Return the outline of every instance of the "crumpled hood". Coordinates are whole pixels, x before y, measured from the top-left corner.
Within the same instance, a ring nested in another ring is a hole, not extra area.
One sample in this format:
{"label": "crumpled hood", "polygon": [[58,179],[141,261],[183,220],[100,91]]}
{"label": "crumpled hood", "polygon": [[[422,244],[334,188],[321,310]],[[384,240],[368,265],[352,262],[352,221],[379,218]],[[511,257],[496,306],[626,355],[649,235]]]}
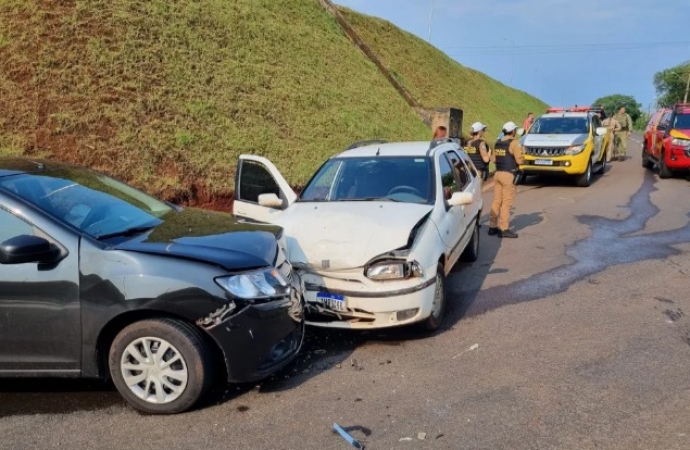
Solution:
{"label": "crumpled hood", "polygon": [[193,208],[186,208],[182,211],[169,213],[163,218],[164,222],[147,233],[114,245],[114,249],[161,255],[209,263],[220,266],[230,271],[258,268],[273,264],[278,250],[277,237],[283,232],[279,227],[271,225],[239,223],[234,215],[230,214]]}
{"label": "crumpled hood", "polygon": [[285,229],[291,263],[296,264],[307,264],[317,271],[340,270],[361,267],[374,257],[406,245],[411,231],[418,221],[434,207],[430,205],[388,202],[353,202],[295,202],[276,222]]}
{"label": "crumpled hood", "polygon": [[544,148],[563,147],[582,144],[589,138],[588,134],[527,134],[522,139],[521,144],[526,147],[540,147]]}

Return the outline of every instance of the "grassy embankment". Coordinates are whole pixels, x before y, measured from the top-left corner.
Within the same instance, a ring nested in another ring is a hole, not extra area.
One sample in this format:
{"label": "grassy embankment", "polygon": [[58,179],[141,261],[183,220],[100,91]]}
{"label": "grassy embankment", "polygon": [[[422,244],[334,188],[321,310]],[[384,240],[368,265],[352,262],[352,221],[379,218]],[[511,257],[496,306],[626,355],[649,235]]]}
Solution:
{"label": "grassy embankment", "polygon": [[521,126],[528,112],[534,112],[537,116],[547,108],[546,104],[533,96],[505,85],[480,72],[463,66],[423,40],[398,28],[387,21],[357,13],[342,7],[341,12],[397,78],[419,102],[427,106],[458,106],[464,110],[464,132],[468,132],[471,124],[476,121],[480,121],[488,126],[488,137],[493,138],[499,134],[504,123],[512,121]]}
{"label": "grassy embankment", "polygon": [[[335,22],[314,0],[208,0],[204,2],[181,0],[0,0],[0,154],[49,157],[93,166],[168,199],[218,206],[226,204],[234,189],[234,171],[238,154],[251,152],[270,157],[294,185],[301,185],[323,160],[355,140],[378,138],[390,140],[429,139],[430,132],[368,59],[352,45]],[[521,119],[527,109],[537,109],[538,101],[460,66],[422,41],[375,19],[348,13],[350,19],[425,106],[459,106],[466,110],[466,124],[478,117],[494,128],[500,121]]]}

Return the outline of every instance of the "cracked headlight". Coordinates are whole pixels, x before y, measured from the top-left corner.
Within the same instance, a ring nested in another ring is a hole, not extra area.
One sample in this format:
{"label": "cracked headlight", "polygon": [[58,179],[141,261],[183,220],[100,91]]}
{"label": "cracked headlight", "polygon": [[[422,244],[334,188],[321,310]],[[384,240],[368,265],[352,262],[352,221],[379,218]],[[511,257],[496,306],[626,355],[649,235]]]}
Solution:
{"label": "cracked headlight", "polygon": [[671,145],[686,147],[690,147],[690,140],[677,138],[673,138],[671,143],[673,144]]}
{"label": "cracked headlight", "polygon": [[264,269],[251,272],[216,278],[215,281],[219,286],[232,295],[239,298],[248,300],[278,297],[283,297],[289,295],[291,290],[290,284],[280,272],[274,268]]}
{"label": "cracked headlight", "polygon": [[422,270],[420,265],[416,262],[401,262],[386,262],[374,263],[366,269],[366,276],[371,279],[376,280],[385,280],[409,278],[413,276],[422,276]]}
{"label": "cracked headlight", "polygon": [[576,145],[568,147],[566,150],[565,154],[568,155],[573,155],[581,153],[585,148],[587,144],[579,144],[581,145]]}

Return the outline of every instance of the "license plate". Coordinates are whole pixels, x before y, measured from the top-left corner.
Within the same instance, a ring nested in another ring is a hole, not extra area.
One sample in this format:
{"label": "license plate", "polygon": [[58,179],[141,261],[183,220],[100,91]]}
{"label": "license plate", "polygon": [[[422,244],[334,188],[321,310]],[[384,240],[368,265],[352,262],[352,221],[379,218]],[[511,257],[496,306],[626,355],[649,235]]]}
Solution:
{"label": "license plate", "polygon": [[548,159],[538,159],[534,161],[535,166],[536,165],[553,165],[553,161]]}
{"label": "license plate", "polygon": [[337,295],[328,293],[319,292],[316,297],[317,302],[323,306],[331,310],[344,312],[346,309],[346,301],[344,296]]}

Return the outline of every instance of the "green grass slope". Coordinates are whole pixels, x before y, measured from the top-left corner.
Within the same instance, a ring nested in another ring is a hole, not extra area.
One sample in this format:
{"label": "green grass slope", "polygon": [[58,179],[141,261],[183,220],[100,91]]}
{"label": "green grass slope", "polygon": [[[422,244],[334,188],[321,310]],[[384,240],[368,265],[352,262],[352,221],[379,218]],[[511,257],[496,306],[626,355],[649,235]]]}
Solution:
{"label": "green grass slope", "polygon": [[[357,140],[379,138],[390,140],[428,139],[431,133],[371,62],[349,41],[334,19],[314,0],[0,0],[0,155],[25,155],[54,158],[95,167],[165,198],[210,206],[213,199],[227,201],[233,192],[236,161],[240,153],[254,153],[269,157],[295,186],[303,184],[323,160]],[[347,12],[349,18],[419,100],[427,106],[460,106],[466,110],[466,124],[478,118],[495,128],[505,120],[520,120],[528,109],[538,110],[543,106],[539,101],[502,85],[477,72],[465,69],[422,41],[379,20]]]}
{"label": "green grass slope", "polygon": [[300,184],[327,158],[355,140],[375,138],[392,139],[427,139],[430,132],[361,52],[356,51],[330,15],[314,0],[52,0],[0,0],[0,154],[23,154],[47,156],[93,166],[170,199],[192,198],[202,203],[214,197],[231,195],[234,187],[234,171],[238,154],[249,152],[267,156],[283,170],[291,183]]}
{"label": "green grass slope", "polygon": [[464,110],[464,133],[468,133],[470,125],[477,120],[489,126],[489,136],[493,138],[499,134],[504,122],[513,121],[520,127],[529,111],[539,115],[548,105],[524,92],[509,87],[475,70],[466,68],[426,42],[384,20],[354,12],[346,8],[340,8],[343,15],[395,76],[421,104],[427,107],[448,106],[458,107]]}

